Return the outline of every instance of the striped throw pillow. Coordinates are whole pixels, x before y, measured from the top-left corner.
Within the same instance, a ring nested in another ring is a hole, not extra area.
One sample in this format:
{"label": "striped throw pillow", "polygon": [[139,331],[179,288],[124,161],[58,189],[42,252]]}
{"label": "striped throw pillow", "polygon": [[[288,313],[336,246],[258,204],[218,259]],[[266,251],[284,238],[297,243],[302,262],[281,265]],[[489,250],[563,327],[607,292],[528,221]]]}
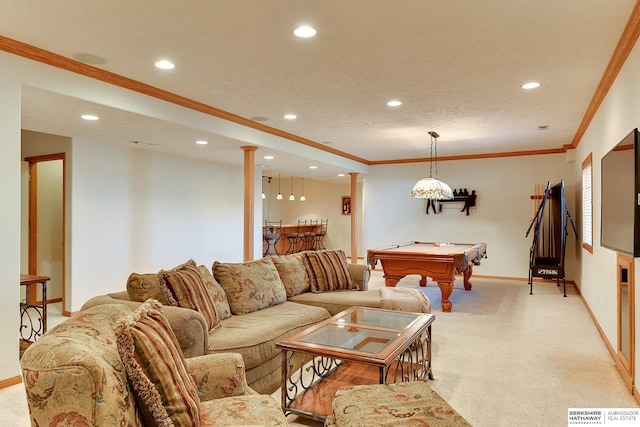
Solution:
{"label": "striped throw pillow", "polygon": [[148,300],[129,316],[122,318],[115,327],[118,349],[134,391],[145,425],[172,426],[200,426],[200,410],[198,392],[195,382],[188,372],[185,360],[176,338],[168,322],[162,312],[162,306],[157,300]]}
{"label": "striped throw pillow", "polygon": [[334,291],[354,290],[359,288],[353,282],[349,273],[349,269],[345,253],[340,249],[336,250],[312,251],[303,252],[306,267],[312,293],[318,293]]}
{"label": "striped throw pillow", "polygon": [[160,282],[165,283],[180,307],[195,310],[201,313],[205,319],[210,331],[219,326],[221,320],[216,309],[215,302],[208,291],[200,271],[196,266],[186,263],[174,269],[166,271],[163,270],[159,272]]}

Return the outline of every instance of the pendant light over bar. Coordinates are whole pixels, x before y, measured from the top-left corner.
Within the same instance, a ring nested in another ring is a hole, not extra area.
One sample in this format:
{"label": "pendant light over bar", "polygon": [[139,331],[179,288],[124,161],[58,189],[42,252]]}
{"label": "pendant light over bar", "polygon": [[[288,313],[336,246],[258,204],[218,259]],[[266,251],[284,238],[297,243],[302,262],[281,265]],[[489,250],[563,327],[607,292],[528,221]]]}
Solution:
{"label": "pendant light over bar", "polygon": [[299,199],[299,200],[303,202],[306,201],[306,197],[304,195],[304,178],[302,177],[301,195]]}
{"label": "pendant light over bar", "polygon": [[291,176],[290,179],[290,193],[289,200],[291,201],[295,201],[295,196],[293,194],[293,176]]}
{"label": "pendant light over bar", "polygon": [[[290,174],[290,194],[287,199],[291,201],[296,201],[296,196],[294,195],[293,186],[294,176]],[[284,200],[283,196],[281,192],[281,173],[278,173],[278,192],[276,198],[278,200]],[[302,202],[306,201],[306,198],[304,194],[304,178],[301,178],[301,194],[298,200]],[[264,187],[264,181],[263,183],[262,199],[266,199],[267,195],[270,191],[265,194]],[[272,184],[271,183],[272,176],[263,176],[263,182],[266,177],[268,180],[268,184]]]}
{"label": "pendant light over bar", "polygon": [[278,193],[276,199],[278,200],[282,200],[283,198],[283,197],[280,190],[280,185],[281,177],[279,172],[278,177]]}

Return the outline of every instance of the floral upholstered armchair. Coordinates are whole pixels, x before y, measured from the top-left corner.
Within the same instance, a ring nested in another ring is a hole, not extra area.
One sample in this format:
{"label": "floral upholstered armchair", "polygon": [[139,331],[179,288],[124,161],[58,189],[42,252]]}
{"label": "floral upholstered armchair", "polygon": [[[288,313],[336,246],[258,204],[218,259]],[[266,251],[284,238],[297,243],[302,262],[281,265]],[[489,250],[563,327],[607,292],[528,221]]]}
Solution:
{"label": "floral upholstered armchair", "polygon": [[242,356],[233,353],[215,354],[185,359],[165,318],[159,303],[150,299],[134,312],[123,304],[102,305],[80,312],[47,333],[27,349],[21,360],[21,366],[32,426],[88,425],[97,426],[145,426],[149,425],[170,426],[207,426],[260,424],[273,426],[288,425],[279,404],[270,396],[258,394],[246,385]]}

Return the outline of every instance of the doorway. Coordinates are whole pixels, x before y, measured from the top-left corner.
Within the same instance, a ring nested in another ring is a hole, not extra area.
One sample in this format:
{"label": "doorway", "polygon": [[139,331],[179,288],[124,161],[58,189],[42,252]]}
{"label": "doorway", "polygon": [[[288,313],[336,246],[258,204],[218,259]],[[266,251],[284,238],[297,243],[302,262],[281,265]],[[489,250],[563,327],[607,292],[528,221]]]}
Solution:
{"label": "doorway", "polygon": [[616,366],[621,374],[627,386],[633,392],[634,381],[635,347],[635,317],[634,300],[635,296],[634,281],[634,258],[618,253],[617,258],[617,297],[618,301],[617,316],[618,326],[616,360]]}
{"label": "doorway", "polygon": [[[47,303],[62,302],[62,314],[69,315],[65,307],[66,283],[65,206],[66,206],[65,153],[54,154],[24,158],[27,165],[27,173],[22,175],[28,182],[23,184],[24,191],[22,197],[27,199],[23,204],[27,208],[26,225],[22,231],[23,235],[22,242],[26,241],[27,250],[22,252],[21,258],[27,257],[21,261],[21,272],[33,275],[42,275],[51,277],[47,289]],[[39,287],[32,287],[29,294],[23,297],[31,303],[41,304],[42,296]]]}

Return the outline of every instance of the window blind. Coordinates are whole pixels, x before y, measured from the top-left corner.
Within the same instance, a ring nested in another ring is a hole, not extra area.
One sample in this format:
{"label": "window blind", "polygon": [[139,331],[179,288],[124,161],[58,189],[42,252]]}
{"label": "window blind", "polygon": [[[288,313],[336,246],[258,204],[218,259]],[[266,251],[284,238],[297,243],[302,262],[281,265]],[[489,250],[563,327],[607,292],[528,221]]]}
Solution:
{"label": "window blind", "polygon": [[582,234],[583,246],[588,250],[592,251],[593,243],[592,198],[592,157],[591,153],[583,163],[582,170],[582,199],[583,203],[582,210]]}

